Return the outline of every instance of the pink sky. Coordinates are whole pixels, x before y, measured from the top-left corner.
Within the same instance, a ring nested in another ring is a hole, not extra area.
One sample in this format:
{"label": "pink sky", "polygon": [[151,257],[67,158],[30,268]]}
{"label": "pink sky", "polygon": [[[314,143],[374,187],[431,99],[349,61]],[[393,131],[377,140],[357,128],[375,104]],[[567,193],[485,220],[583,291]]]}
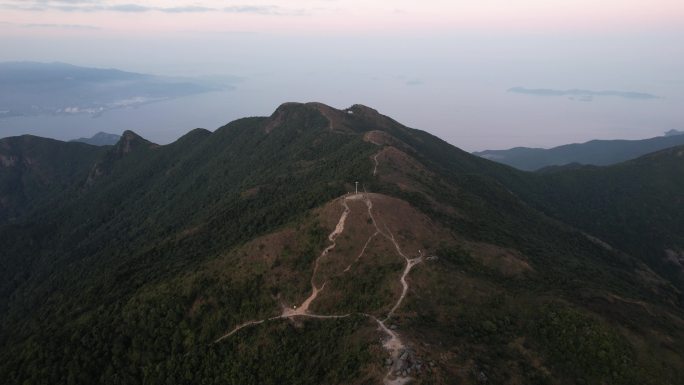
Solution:
{"label": "pink sky", "polygon": [[[242,79],[225,99],[209,100],[200,112],[179,113],[176,125],[160,120],[166,112],[131,123],[150,132],[165,132],[164,136],[150,138],[164,142],[176,137],[192,126],[213,128],[232,119],[250,115],[268,115],[283,101],[322,101],[341,108],[356,103],[367,104],[411,126],[427,130],[465,149],[503,148],[518,145],[548,146],[598,138],[639,138],[655,136],[669,129],[683,129],[681,109],[684,91],[684,0],[224,0],[0,0],[0,61],[60,61],[78,65],[173,76],[228,75]],[[631,91],[656,95],[661,98],[647,102],[605,97],[586,102],[512,94],[506,91],[515,86],[561,90],[574,89]],[[85,127],[108,120],[101,119],[84,122]],[[49,131],[46,121],[39,125]]]}
{"label": "pink sky", "polygon": [[[197,31],[213,32],[228,31],[251,31],[359,33],[374,31],[385,33],[444,30],[511,31],[533,32],[550,30],[583,32],[681,29],[684,24],[684,0],[481,0],[477,1],[441,0],[401,0],[383,1],[351,0],[249,0],[234,2],[211,0],[166,1],[152,0],[132,2],[128,0],[74,1],[0,0],[0,32],[10,35],[51,33],[50,29],[70,30],[70,33],[93,33],[95,27],[105,33],[126,34],[143,32],[158,33]],[[69,28],[76,26],[93,28]]]}

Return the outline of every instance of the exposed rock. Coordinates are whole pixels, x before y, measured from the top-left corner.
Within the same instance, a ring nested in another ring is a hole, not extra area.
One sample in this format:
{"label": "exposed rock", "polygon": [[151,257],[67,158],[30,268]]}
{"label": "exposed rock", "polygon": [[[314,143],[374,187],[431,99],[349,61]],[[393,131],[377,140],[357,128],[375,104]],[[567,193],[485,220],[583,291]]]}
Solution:
{"label": "exposed rock", "polygon": [[673,250],[671,249],[666,249],[665,252],[666,260],[676,265],[681,268],[683,268],[684,266],[684,251]]}
{"label": "exposed rock", "polygon": [[0,154],[0,165],[4,167],[11,167],[16,165],[17,163],[18,158],[16,156],[12,156],[12,155],[7,156]]}

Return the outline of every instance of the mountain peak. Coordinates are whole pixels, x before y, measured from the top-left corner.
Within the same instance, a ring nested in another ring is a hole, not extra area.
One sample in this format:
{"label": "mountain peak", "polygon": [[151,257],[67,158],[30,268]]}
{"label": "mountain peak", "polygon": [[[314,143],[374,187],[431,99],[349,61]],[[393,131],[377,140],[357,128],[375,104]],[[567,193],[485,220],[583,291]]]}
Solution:
{"label": "mountain peak", "polygon": [[94,164],[90,172],[86,181],[86,185],[89,186],[93,184],[99,178],[110,173],[116,162],[123,158],[128,154],[145,148],[150,149],[159,147],[160,146],[147,140],[130,130],[126,130],[122,134],[118,142],[103,155],[102,159]]}
{"label": "mountain peak", "polygon": [[272,115],[273,116],[285,113],[292,113],[297,111],[312,110],[318,111],[322,113],[344,113],[340,110],[320,102],[285,102],[278,106]]}
{"label": "mountain peak", "polygon": [[142,137],[133,131],[131,130],[125,130],[122,134],[122,139],[130,140],[135,139],[141,139],[145,140]]}
{"label": "mountain peak", "polygon": [[121,137],[120,135],[103,132],[99,132],[89,138],[83,137],[69,141],[72,142],[80,142],[92,145],[98,146],[111,145],[115,145],[119,141]]}
{"label": "mountain peak", "polygon": [[355,113],[361,113],[367,115],[381,115],[377,110],[362,104],[355,104],[346,110],[348,111],[352,111]]}
{"label": "mountain peak", "polygon": [[354,133],[364,133],[375,130],[391,130],[395,128],[405,128],[405,127],[374,109],[361,104],[355,104],[348,108],[342,109],[338,109],[319,102],[310,102],[304,103],[292,102],[288,102],[280,105],[270,117],[268,123],[264,126],[264,130],[268,133],[274,129],[287,121],[291,123],[295,120],[299,119],[302,124],[312,124],[315,116],[310,113],[316,113],[326,119],[328,123],[328,129],[339,132]]}
{"label": "mountain peak", "polygon": [[326,126],[332,130],[337,130],[346,131],[349,129],[343,124],[344,112],[319,102],[310,102],[306,103],[292,102],[286,102],[279,106],[270,117],[264,128],[267,133],[287,123],[299,126],[298,129],[309,128],[320,125],[322,117],[327,120],[322,127]]}
{"label": "mountain peak", "polygon": [[114,152],[120,155],[124,155],[142,147],[153,148],[159,146],[145,139],[136,133],[130,130],[125,130],[121,137],[115,146]]}

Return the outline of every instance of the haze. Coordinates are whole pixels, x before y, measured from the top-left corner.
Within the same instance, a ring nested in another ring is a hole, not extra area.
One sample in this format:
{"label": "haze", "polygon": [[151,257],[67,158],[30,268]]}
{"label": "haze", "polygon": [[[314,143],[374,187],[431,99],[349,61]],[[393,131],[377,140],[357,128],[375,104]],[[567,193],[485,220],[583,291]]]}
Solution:
{"label": "haze", "polygon": [[411,127],[424,129],[467,151],[525,146],[545,147],[600,138],[642,138],[660,135],[667,130],[684,128],[681,110],[684,100],[684,4],[679,0],[582,0],[384,1],[336,0],[153,1],[77,0],[0,0],[0,61],[59,61],[77,65],[173,76],[227,76],[241,78],[232,91],[150,105],[145,112],[123,110],[104,117],[66,125],[64,119],[0,120],[0,136],[28,133],[67,139],[104,129],[113,132],[131,128],[162,144],[197,126],[213,129],[231,120],[248,115],[268,115],[283,101],[319,101],[341,108],[357,103],[369,105]]}

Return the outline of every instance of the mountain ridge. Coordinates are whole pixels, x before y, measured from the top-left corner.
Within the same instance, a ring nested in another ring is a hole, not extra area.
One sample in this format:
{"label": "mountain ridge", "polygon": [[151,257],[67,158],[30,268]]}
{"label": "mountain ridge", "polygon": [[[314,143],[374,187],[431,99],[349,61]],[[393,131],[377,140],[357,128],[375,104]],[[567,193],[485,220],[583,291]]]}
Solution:
{"label": "mountain ridge", "polygon": [[527,171],[535,171],[547,166],[560,166],[570,163],[586,164],[604,166],[618,163],[669,147],[684,144],[684,135],[669,135],[638,140],[593,140],[582,143],[576,143],[559,146],[548,149],[521,147],[517,147],[505,150],[487,150],[473,153],[473,154]]}
{"label": "mountain ridge", "polygon": [[[212,132],[195,129],[169,145],[157,146],[127,131],[117,146],[102,149],[85,145],[93,156],[78,166],[77,178],[63,179],[79,194],[67,194],[45,209],[26,212],[13,222],[0,225],[1,264],[10,267],[0,275],[0,375],[11,383],[40,383],[40,368],[49,368],[51,382],[100,383],[176,382],[219,379],[245,384],[324,383],[467,383],[574,383],[677,384],[682,377],[684,316],[680,290],[619,235],[624,231],[614,226],[607,232],[588,227],[574,205],[594,200],[589,188],[582,199],[555,197],[568,178],[582,186],[599,185],[582,174],[551,173],[547,175],[528,173],[473,156],[425,132],[409,128],[360,104],[340,110],[322,104],[285,104],[270,116],[238,119]],[[645,161],[653,178],[656,170],[680,176],[667,154]],[[92,184],[81,188],[93,166],[120,153]],[[639,211],[627,225],[666,221]],[[675,200],[661,208],[681,212]],[[619,199],[629,204],[639,197],[626,194]],[[665,184],[667,194],[677,193],[676,184]],[[613,175],[613,166],[599,169]]]}

